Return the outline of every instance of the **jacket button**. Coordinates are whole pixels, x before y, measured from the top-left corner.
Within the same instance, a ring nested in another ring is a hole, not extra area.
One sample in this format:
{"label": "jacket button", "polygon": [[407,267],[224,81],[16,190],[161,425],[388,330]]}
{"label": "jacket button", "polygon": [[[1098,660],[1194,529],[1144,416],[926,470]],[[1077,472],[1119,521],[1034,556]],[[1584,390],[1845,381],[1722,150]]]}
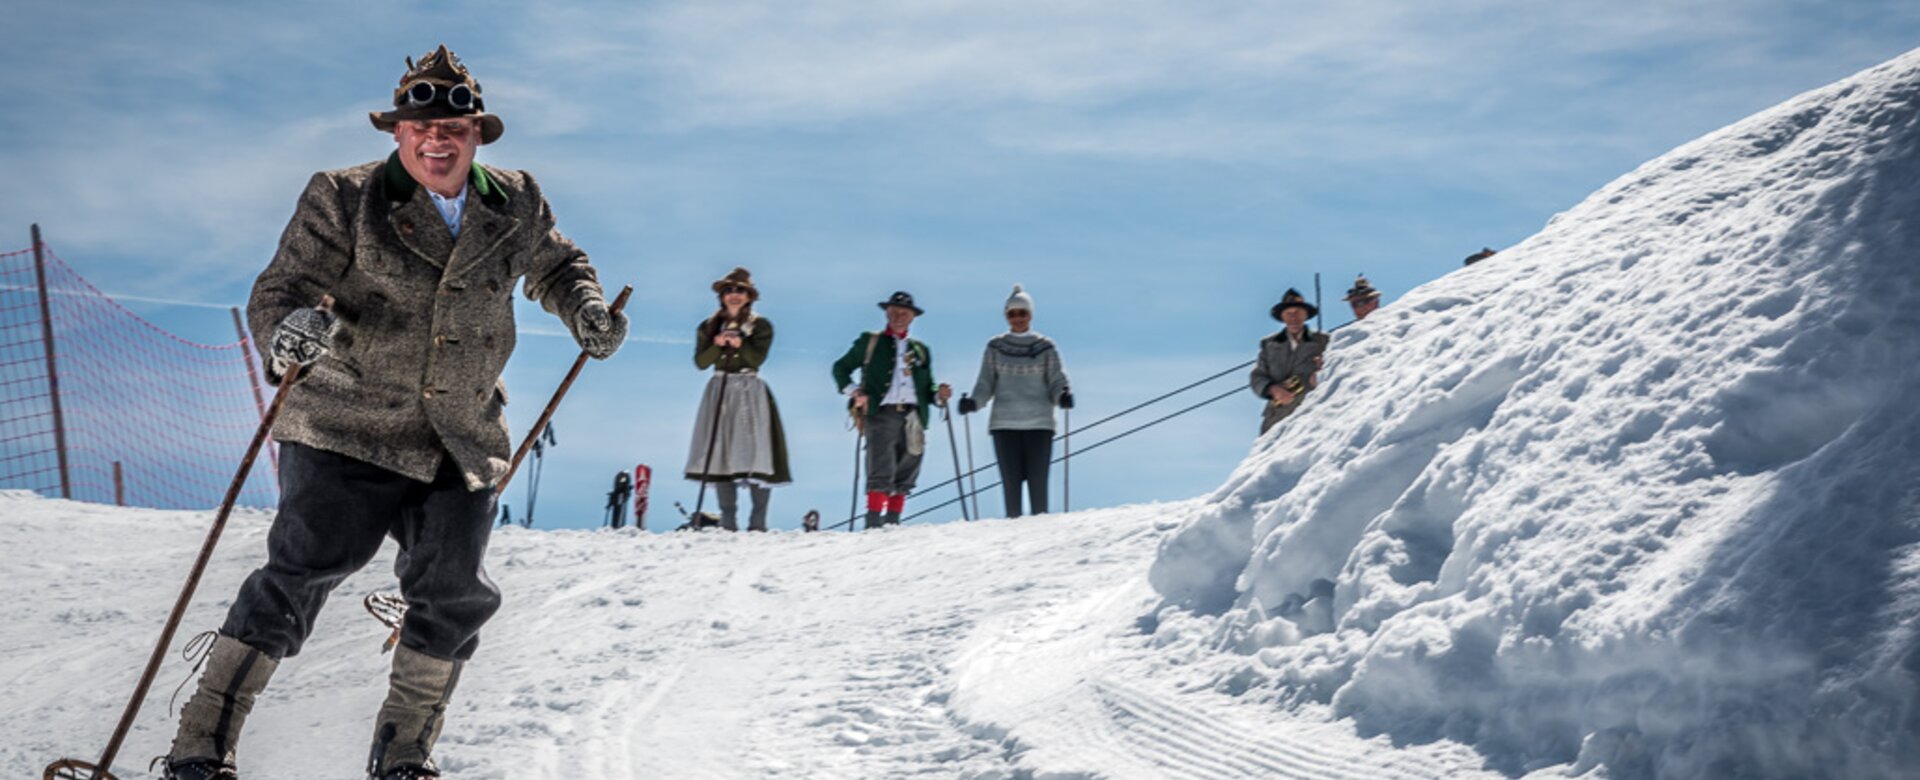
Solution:
{"label": "jacket button", "polygon": [[399,226],[402,233],[404,234],[411,235],[414,231],[414,225],[410,220],[401,222]]}
{"label": "jacket button", "polygon": [[435,336],[434,341],[435,346],[444,346],[446,343],[446,337],[442,335],[443,336]]}
{"label": "jacket button", "polygon": [[435,395],[435,389],[430,387],[423,390],[423,397],[427,399],[432,399]]}

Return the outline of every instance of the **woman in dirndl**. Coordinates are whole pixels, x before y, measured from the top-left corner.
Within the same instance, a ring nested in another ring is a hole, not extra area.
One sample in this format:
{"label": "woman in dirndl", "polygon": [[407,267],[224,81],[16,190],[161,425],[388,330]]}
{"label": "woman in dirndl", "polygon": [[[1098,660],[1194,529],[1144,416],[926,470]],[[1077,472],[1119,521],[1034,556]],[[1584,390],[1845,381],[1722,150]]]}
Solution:
{"label": "woman in dirndl", "polygon": [[774,335],[772,323],[752,310],[759,295],[746,268],[738,268],[711,285],[720,302],[719,310],[699,324],[695,341],[694,363],[699,369],[715,369],[706,387],[696,421],[685,472],[688,479],[710,483],[716,490],[723,528],[737,531],[738,489],[743,482],[750,492],[752,505],[748,528],[752,531],[766,531],[771,487],[791,483],[785,438],[774,397],[757,372],[769,354]]}

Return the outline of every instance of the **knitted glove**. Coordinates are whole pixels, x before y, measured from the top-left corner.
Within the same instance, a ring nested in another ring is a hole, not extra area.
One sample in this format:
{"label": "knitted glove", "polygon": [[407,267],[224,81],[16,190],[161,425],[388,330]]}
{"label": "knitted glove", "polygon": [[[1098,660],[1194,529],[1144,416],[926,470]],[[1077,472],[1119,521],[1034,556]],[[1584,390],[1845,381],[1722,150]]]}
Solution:
{"label": "knitted glove", "polygon": [[1059,402],[1060,408],[1070,410],[1074,408],[1074,399],[1071,391],[1066,391],[1062,393]]}
{"label": "knitted glove", "polygon": [[978,410],[978,405],[974,400],[964,394],[958,403],[958,410],[962,415],[970,414]]}
{"label": "knitted glove", "polygon": [[583,304],[577,312],[573,330],[577,341],[585,352],[597,359],[607,359],[625,342],[628,332],[628,320],[624,313],[611,312],[605,301],[596,299]]}
{"label": "knitted glove", "polygon": [[276,328],[269,350],[273,374],[284,375],[290,366],[311,364],[331,350],[333,338],[339,328],[338,319],[332,313],[312,308],[299,308],[290,312]]}

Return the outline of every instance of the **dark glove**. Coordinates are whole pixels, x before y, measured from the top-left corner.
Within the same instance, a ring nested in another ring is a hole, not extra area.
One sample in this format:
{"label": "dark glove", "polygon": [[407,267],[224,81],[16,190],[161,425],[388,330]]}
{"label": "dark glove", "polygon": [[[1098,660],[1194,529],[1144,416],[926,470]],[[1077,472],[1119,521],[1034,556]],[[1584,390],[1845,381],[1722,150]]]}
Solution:
{"label": "dark glove", "polygon": [[624,313],[611,312],[604,300],[595,299],[583,304],[576,314],[574,329],[576,340],[587,354],[597,359],[607,359],[625,342],[628,332],[628,320]]}
{"label": "dark glove", "polygon": [[978,410],[978,406],[976,402],[967,395],[963,395],[958,404],[958,410],[962,415],[970,414]]}
{"label": "dark glove", "polygon": [[333,338],[339,328],[338,319],[332,313],[312,308],[301,308],[291,311],[276,328],[269,351],[273,373],[283,376],[292,365],[308,365],[331,351]]}
{"label": "dark glove", "polygon": [[1062,392],[1059,402],[1060,409],[1072,410],[1074,406],[1074,400],[1071,391]]}

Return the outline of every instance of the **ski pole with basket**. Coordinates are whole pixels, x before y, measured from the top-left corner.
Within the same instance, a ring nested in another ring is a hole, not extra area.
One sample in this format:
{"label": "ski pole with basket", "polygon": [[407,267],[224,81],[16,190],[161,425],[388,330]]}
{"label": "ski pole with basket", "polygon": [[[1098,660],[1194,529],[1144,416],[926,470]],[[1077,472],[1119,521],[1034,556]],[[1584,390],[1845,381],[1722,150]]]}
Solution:
{"label": "ski pole with basket", "polygon": [[[514,454],[506,472],[494,489],[495,496],[502,496],[522,461],[548,426],[558,406],[591,357],[583,348],[551,399]],[[363,598],[363,606],[373,617],[392,631],[383,643],[382,654],[393,650],[399,639],[407,608],[403,595],[392,592],[375,592]],[[610,316],[618,315],[624,308],[633,290],[632,285],[626,285],[609,308]]]}

